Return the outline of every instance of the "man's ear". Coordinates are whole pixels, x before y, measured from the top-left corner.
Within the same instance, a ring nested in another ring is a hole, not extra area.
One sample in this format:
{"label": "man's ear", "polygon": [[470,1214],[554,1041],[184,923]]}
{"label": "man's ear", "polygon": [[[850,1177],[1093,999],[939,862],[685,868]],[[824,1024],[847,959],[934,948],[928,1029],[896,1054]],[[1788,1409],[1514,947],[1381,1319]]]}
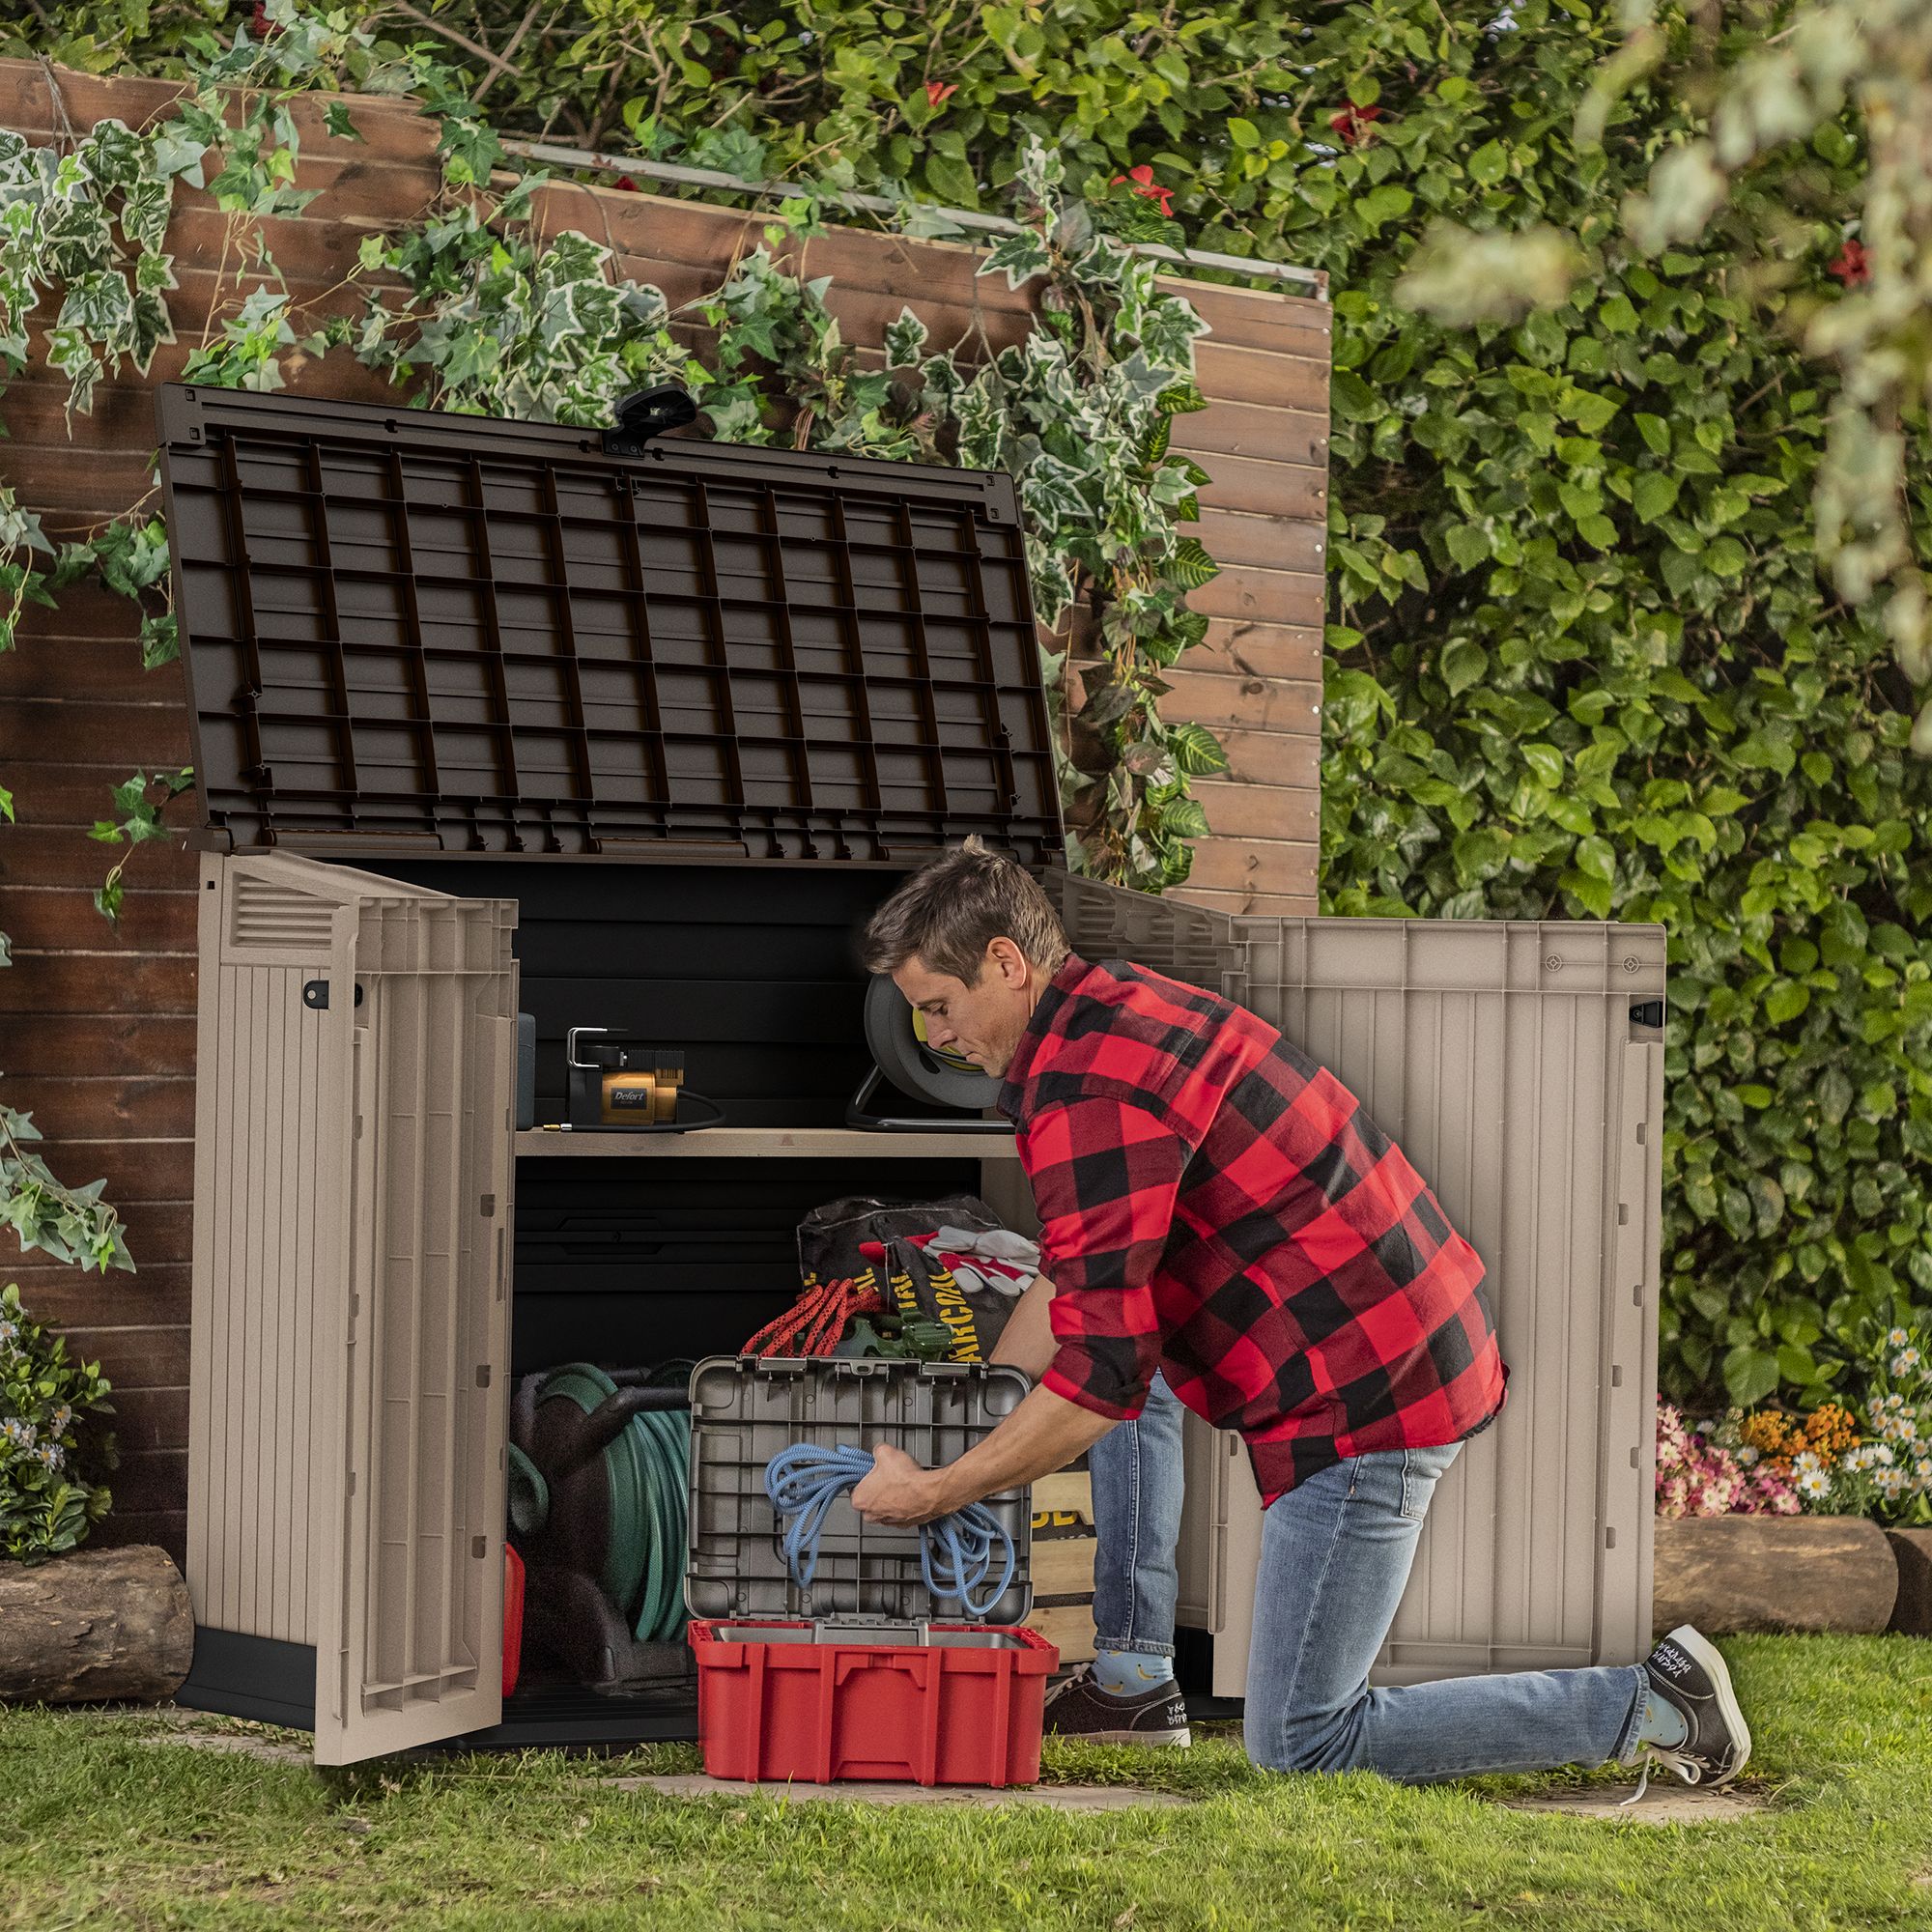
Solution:
{"label": "man's ear", "polygon": [[1025,956],[1015,943],[1007,938],[995,938],[988,944],[988,959],[997,970],[1005,983],[1015,988],[1025,986],[1031,969]]}

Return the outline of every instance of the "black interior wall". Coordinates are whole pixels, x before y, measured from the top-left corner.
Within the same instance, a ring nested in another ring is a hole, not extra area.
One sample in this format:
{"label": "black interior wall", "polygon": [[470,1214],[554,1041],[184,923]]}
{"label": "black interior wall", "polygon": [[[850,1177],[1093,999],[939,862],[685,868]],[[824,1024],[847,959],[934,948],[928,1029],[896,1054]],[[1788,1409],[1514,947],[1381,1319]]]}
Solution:
{"label": "black interior wall", "polygon": [[800,1290],[795,1227],[814,1206],[860,1192],[920,1199],[979,1188],[978,1165],[970,1161],[652,1158],[532,1159],[519,1163],[511,1364],[516,1375],[576,1359],[623,1368],[736,1351],[752,1334],[794,1301]]}
{"label": "black interior wall", "polygon": [[827,867],[610,863],[556,858],[526,862],[459,861],[384,862],[385,875],[460,895],[517,899],[521,908],[514,949],[522,969],[521,1004],[537,1024],[537,1120],[564,1118],[564,1035],[573,1026],[603,1026],[686,1052],[687,1085],[722,1103],[733,1126],[843,1126],[845,1104],[870,1065],[861,1025],[866,976],[859,962],[859,935],[867,916],[904,876],[895,870]]}
{"label": "black interior wall", "polygon": [[[721,1103],[732,1126],[843,1127],[846,1103],[871,1064],[863,1034],[864,973],[857,949],[865,920],[904,875],[891,869],[747,865],[625,864],[557,857],[535,861],[446,860],[383,864],[386,876],[463,896],[517,899],[521,1008],[537,1018],[537,1121],[563,1118],[566,1029],[604,1025],[685,1052],[688,1085]],[[795,1227],[819,1203],[863,1192],[911,1199],[978,1188],[976,1163],[876,1158],[704,1157],[697,1135],[685,1155],[522,1156],[517,1169],[512,1370],[517,1376],[576,1359],[625,1368],[733,1350],[798,1295]]]}

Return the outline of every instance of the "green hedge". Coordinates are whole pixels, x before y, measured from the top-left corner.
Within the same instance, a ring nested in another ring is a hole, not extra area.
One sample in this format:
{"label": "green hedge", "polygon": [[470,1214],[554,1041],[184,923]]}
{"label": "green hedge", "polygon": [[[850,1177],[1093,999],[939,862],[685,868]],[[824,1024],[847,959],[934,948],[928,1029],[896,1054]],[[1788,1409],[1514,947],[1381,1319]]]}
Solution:
{"label": "green hedge", "polygon": [[[1324,767],[1324,903],[1342,913],[1661,920],[1671,932],[1662,1381],[1673,1395],[1806,1396],[1833,1377],[1861,1322],[1931,1302],[1932,775],[1904,752],[1911,697],[1880,639],[1835,605],[1813,570],[1809,495],[1827,399],[1787,337],[1802,304],[1831,299],[1861,156],[1849,126],[1762,171],[1729,237],[1639,265],[1618,242],[1619,201],[1690,121],[1662,84],[1629,99],[1600,153],[1575,153],[1568,130],[1594,68],[1618,44],[1613,7],[1523,0],[1499,32],[1495,6],[1419,1],[1148,11],[1098,0],[947,10],[844,3],[716,11],[673,1],[578,39],[541,6],[492,113],[688,160],[910,190],[952,205],[989,200],[1030,130],[1063,146],[1074,187],[1145,164],[1173,194],[1177,240],[1328,268],[1336,290],[1334,601]],[[1575,304],[1509,329],[1446,330],[1400,307],[1392,286],[1435,216],[1499,229],[1550,221],[1599,257]],[[500,47],[526,0],[460,0],[437,16]],[[105,64],[127,52],[107,35],[79,53]],[[184,11],[157,3],[150,31],[163,38]],[[98,30],[100,9],[67,7],[63,18]]]}

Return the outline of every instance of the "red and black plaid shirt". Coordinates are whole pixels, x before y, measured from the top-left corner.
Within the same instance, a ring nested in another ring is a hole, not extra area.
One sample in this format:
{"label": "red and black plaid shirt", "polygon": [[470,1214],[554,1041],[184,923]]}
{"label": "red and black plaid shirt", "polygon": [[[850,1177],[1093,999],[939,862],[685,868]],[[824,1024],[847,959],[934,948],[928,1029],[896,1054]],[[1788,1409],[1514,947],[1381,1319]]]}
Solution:
{"label": "red and black plaid shirt", "polygon": [[1330,1463],[1368,1451],[1446,1445],[1475,1433],[1500,1409],[1506,1374],[1483,1292],[1484,1265],[1406,1160],[1342,1084],[1254,1014],[1211,995],[1122,962],[1091,964],[1074,955],[1047,987],[1009,1066],[999,1106],[1012,1120],[1041,1222],[1042,1268],[1057,1285],[1050,1312],[1059,1349],[1044,1384],[1066,1400],[1116,1419],[1137,1415],[1157,1368],[1190,1409],[1246,1438],[1264,1502]]}

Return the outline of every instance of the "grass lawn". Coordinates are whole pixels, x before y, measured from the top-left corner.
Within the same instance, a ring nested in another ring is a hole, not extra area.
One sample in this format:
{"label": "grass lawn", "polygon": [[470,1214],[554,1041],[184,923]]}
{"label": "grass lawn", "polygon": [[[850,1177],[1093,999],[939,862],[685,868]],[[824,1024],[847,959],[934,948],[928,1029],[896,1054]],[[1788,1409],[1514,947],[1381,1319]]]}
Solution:
{"label": "grass lawn", "polygon": [[1552,1779],[1496,1777],[1473,1786],[1401,1789],[1372,1777],[1264,1777],[1223,1738],[1186,1754],[1049,1747],[1048,1778],[1153,1784],[1197,1798],[1189,1807],[1102,1814],[802,1803],[723,1795],[696,1802],[585,1786],[584,1776],[697,1768],[694,1750],[666,1747],[620,1761],[492,1756],[334,1773],[150,1742],[163,1731],[155,1716],[0,1711],[0,1925],[48,1932],[82,1926],[312,1925],[750,1928],[1201,1928],[1531,1926],[1704,1932],[1932,1925],[1932,1643],[1904,1639],[1754,1638],[1725,1644],[1757,1741],[1750,1781],[1774,1802],[1753,1817],[1690,1826],[1656,1826],[1515,1811],[1491,1801]]}

